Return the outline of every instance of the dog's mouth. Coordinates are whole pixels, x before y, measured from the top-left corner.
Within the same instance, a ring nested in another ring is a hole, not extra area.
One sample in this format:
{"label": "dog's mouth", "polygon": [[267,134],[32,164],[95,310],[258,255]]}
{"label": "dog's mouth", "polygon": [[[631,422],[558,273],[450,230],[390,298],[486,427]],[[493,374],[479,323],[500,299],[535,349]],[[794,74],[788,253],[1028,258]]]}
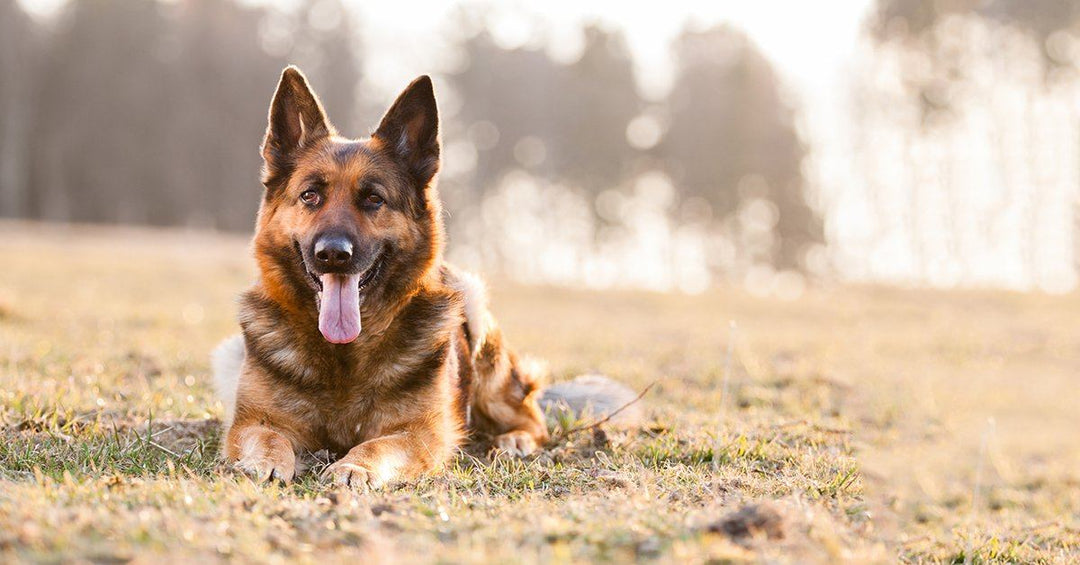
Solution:
{"label": "dog's mouth", "polygon": [[331,273],[320,275],[306,269],[305,263],[305,269],[313,284],[317,292],[321,293],[324,289],[323,277],[331,276],[352,277],[357,277],[357,282],[356,286],[360,294],[364,293],[380,273],[383,261],[381,255],[367,270],[362,273],[356,274],[341,274]]}
{"label": "dog's mouth", "polygon": [[337,344],[345,344],[354,341],[361,332],[360,308],[368,291],[381,273],[383,262],[383,255],[378,256],[368,269],[359,273],[327,273],[317,274],[308,269],[301,254],[301,261],[316,290],[316,304],[319,314],[319,331],[327,341]]}

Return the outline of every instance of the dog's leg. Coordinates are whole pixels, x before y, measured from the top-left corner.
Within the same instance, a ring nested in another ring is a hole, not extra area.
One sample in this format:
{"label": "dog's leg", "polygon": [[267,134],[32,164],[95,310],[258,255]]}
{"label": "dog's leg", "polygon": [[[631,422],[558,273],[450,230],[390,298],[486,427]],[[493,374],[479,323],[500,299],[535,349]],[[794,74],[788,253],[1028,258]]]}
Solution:
{"label": "dog's leg", "polygon": [[539,363],[516,357],[506,344],[494,318],[489,311],[486,289],[481,279],[473,274],[444,266],[444,276],[448,284],[461,293],[464,299],[466,326],[474,377],[470,401],[473,418],[469,425],[480,432],[494,436],[494,448],[516,455],[529,455],[549,439],[544,416],[538,405],[539,392],[546,375],[546,369]]}
{"label": "dog's leg", "polygon": [[264,374],[246,359],[241,364],[240,374],[233,377],[235,405],[230,407],[231,422],[227,421],[223,450],[226,459],[232,462],[235,468],[243,471],[261,482],[273,478],[287,482],[294,478],[296,471],[296,452],[303,444],[303,437],[296,433],[304,427],[287,412],[279,409],[275,406],[272,390]]}
{"label": "dog's leg", "polygon": [[431,471],[445,460],[450,442],[449,438],[440,438],[438,432],[433,430],[424,431],[413,430],[380,437],[366,441],[354,447],[343,457],[328,467],[321,475],[325,480],[363,490],[377,489],[387,485],[412,479]]}
{"label": "dog's leg", "polygon": [[273,478],[288,482],[294,478],[296,467],[296,457],[294,444],[284,434],[269,427],[257,424],[236,424],[230,429],[226,441],[226,457],[234,462],[234,466],[260,481],[265,481]]}
{"label": "dog's leg", "polygon": [[544,416],[538,404],[538,400],[545,374],[542,364],[518,358],[505,345],[497,328],[490,327],[474,361],[476,381],[473,399],[473,411],[478,416],[473,424],[480,430],[494,435],[494,447],[505,452],[519,456],[529,455],[548,441],[549,437]]}

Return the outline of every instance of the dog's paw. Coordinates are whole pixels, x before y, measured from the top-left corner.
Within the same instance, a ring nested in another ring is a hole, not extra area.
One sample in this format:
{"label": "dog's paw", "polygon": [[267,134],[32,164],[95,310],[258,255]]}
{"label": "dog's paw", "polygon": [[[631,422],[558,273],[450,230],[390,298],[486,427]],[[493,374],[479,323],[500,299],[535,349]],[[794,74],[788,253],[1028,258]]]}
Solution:
{"label": "dog's paw", "polygon": [[320,478],[337,486],[344,486],[364,492],[384,486],[385,482],[378,474],[365,466],[346,459],[342,459],[332,464],[323,471]]}
{"label": "dog's paw", "polygon": [[243,457],[234,463],[234,468],[245,473],[257,481],[264,482],[273,479],[288,483],[294,478],[296,469],[296,455],[290,450],[286,451],[270,452],[259,454],[254,454]]}
{"label": "dog's paw", "polygon": [[497,436],[494,441],[494,447],[498,450],[514,456],[523,457],[531,454],[538,449],[538,445],[533,436],[524,431],[516,430]]}

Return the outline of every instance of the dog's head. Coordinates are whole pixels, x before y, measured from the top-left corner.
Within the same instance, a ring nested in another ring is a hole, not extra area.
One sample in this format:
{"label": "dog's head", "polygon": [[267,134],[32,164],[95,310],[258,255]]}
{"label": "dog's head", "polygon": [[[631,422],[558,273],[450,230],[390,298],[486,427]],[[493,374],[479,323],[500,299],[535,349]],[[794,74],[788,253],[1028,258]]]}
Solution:
{"label": "dog's head", "polygon": [[291,66],[284,70],[269,109],[269,124],[262,148],[264,196],[259,213],[254,246],[265,289],[272,298],[290,308],[318,309],[319,330],[330,343],[349,343],[361,334],[360,306],[387,303],[409,293],[432,269],[441,251],[443,235],[439,200],[433,183],[440,164],[438,116],[431,80],[425,75],[412,82],[391,106],[371,138],[356,140],[337,136],[318,99],[299,70]]}

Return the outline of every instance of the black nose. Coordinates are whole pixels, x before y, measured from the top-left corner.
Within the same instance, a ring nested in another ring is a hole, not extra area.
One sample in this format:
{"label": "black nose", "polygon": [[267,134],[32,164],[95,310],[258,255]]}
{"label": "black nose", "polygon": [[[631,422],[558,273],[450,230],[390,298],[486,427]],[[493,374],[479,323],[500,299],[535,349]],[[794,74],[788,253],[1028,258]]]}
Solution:
{"label": "black nose", "polygon": [[353,246],[349,239],[342,235],[329,235],[321,237],[317,240],[314,248],[316,261],[318,262],[319,267],[326,269],[332,269],[344,267],[351,261],[353,252]]}

